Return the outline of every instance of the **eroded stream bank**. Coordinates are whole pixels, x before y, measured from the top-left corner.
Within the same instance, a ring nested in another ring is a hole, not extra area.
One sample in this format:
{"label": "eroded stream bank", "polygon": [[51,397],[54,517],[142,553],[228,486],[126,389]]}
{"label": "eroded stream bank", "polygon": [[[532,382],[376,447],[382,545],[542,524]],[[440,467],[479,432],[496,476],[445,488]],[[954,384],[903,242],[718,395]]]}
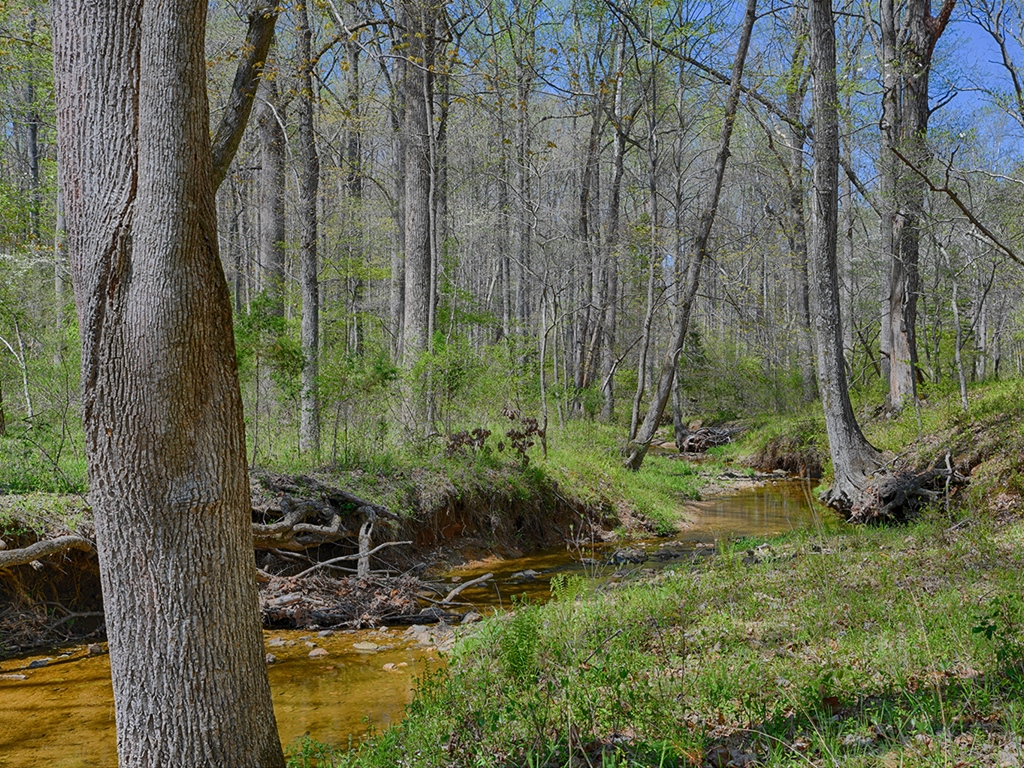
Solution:
{"label": "eroded stream bank", "polygon": [[[264,632],[267,651],[277,658],[268,668],[282,740],[287,744],[307,733],[314,739],[337,744],[362,735],[370,726],[381,728],[399,719],[412,696],[416,677],[443,663],[441,652],[451,638],[444,629],[416,628],[344,631],[325,636],[306,630]],[[491,572],[495,578],[478,587],[465,590],[459,599],[484,610],[509,606],[513,595],[523,593],[544,600],[552,574],[575,571],[609,579],[624,578],[645,568],[687,565],[699,552],[712,550],[715,539],[768,535],[817,524],[807,482],[782,481],[736,490],[687,508],[698,519],[691,528],[672,538],[630,542],[628,548],[620,545],[565,547],[514,560],[474,562],[449,573],[446,581],[458,583]],[[115,765],[113,710],[108,658],[103,654],[90,656],[83,645],[49,653],[47,665],[29,668],[41,655],[20,657],[0,663],[0,765],[4,768],[104,766]]]}

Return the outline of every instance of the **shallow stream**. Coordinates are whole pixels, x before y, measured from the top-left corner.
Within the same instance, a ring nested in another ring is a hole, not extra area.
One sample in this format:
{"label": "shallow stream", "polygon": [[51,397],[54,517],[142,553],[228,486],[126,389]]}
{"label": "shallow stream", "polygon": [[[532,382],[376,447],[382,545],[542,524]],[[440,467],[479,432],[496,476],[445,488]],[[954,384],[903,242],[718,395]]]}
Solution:
{"label": "shallow stream", "polygon": [[[282,742],[286,744],[305,734],[328,743],[342,743],[399,720],[412,697],[416,677],[444,662],[425,634],[396,629],[337,632],[325,637],[310,631],[265,631],[266,650],[277,658],[268,668]],[[649,558],[643,563],[609,562],[616,550],[615,544],[564,548],[514,560],[477,562],[449,574],[452,585],[492,572],[495,578],[477,587],[467,588],[458,598],[484,611],[509,606],[513,595],[525,593],[536,599],[546,599],[551,574],[569,571],[586,572],[600,577],[620,578],[637,569],[667,566],[692,559],[694,551],[721,539],[775,534],[815,524],[818,518],[810,503],[810,485],[799,481],[782,480],[732,491],[706,501],[686,505],[695,521],[691,528],[672,538],[630,543],[629,550],[642,552]],[[90,654],[82,646],[51,652],[47,657],[29,656],[0,662],[0,768],[116,766],[112,692],[108,656]],[[28,666],[45,657],[46,666]]]}

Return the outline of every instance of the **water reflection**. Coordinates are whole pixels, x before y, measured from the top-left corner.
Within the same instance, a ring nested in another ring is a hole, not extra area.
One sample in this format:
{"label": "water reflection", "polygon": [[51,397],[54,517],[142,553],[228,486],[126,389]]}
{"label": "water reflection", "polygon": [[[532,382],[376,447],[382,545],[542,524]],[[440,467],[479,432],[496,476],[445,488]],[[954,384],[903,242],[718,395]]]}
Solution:
{"label": "water reflection", "polygon": [[[437,654],[409,642],[400,630],[342,633],[323,638],[300,631],[264,632],[264,638],[277,661],[268,668],[278,725],[283,743],[288,744],[306,733],[319,740],[339,743],[362,735],[371,727],[381,729],[400,719],[413,694],[415,677],[439,661]],[[26,768],[43,765],[53,768],[76,768],[116,765],[114,713],[109,659],[107,655],[89,656],[85,647],[74,647],[67,658],[52,658],[47,666],[28,670],[27,665],[37,657],[7,660],[0,667],[0,768]],[[309,658],[310,642],[329,653],[321,658]],[[352,646],[372,641],[377,650],[361,651]]]}
{"label": "water reflection", "polygon": [[[268,668],[282,742],[287,744],[304,734],[335,744],[363,735],[369,727],[382,728],[400,719],[412,696],[415,677],[439,661],[436,654],[411,642],[401,629],[317,636],[306,631],[265,632],[268,649],[278,660]],[[54,653],[47,667],[27,669],[30,658],[0,663],[0,768],[28,768],[41,765],[58,768],[116,765],[114,720],[109,660],[105,655],[91,656],[80,646],[61,659]],[[779,481],[686,505],[694,524],[676,537],[639,543],[654,555],[678,549],[680,560],[696,547],[721,538],[775,534],[818,523],[807,482]],[[491,571],[492,581],[464,591],[459,598],[478,607],[508,608],[516,594],[543,601],[548,595],[552,574],[575,571],[613,578],[618,566],[606,565],[614,546],[563,548],[516,560],[478,562],[454,572],[450,579],[467,580]],[[321,658],[310,658],[310,643],[328,652]],[[356,644],[376,646],[372,651],[356,649]]]}
{"label": "water reflection", "polygon": [[[719,540],[751,536],[768,536],[817,525],[819,512],[813,502],[812,483],[805,480],[780,479],[736,489],[704,501],[685,503],[686,513],[693,521],[690,527],[674,536],[631,543],[630,550],[643,550],[650,558],[642,567],[663,567],[692,557],[695,549]],[[468,602],[493,607],[510,607],[512,600],[518,597],[543,601],[550,596],[550,578],[557,573],[576,572],[599,577],[614,578],[616,573],[640,568],[640,564],[615,564],[610,561],[617,548],[615,544],[587,545],[576,547],[562,547],[515,560],[476,562],[453,571],[454,579],[469,580],[491,571],[495,579],[479,587],[468,588],[460,596]],[[537,575],[522,575],[533,570]]]}

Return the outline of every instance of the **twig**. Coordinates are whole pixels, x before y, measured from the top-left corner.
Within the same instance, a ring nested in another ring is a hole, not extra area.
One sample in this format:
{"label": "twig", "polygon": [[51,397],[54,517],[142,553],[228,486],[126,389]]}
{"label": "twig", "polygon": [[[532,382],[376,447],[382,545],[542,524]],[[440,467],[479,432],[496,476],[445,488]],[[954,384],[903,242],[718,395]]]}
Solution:
{"label": "twig", "polygon": [[364,556],[368,557],[382,549],[390,546],[405,545],[412,545],[413,541],[400,541],[396,542],[386,542],[379,545],[363,555],[359,553],[341,556],[319,563],[301,572],[292,578],[301,578],[320,568],[330,566],[336,563],[345,561],[358,560]]}
{"label": "twig", "polygon": [[74,613],[70,613],[53,623],[44,628],[43,633],[46,634],[51,632],[63,624],[72,620],[79,618],[102,618],[105,614],[102,612],[76,612]]}
{"label": "twig", "polygon": [[473,603],[458,601],[450,601],[436,600],[418,593],[417,598],[435,605],[448,605],[457,606],[476,607]]}
{"label": "twig", "polygon": [[623,632],[623,628],[619,628],[613,633],[605,638],[591,653],[582,663],[581,666],[588,664],[593,657],[609,642]]}

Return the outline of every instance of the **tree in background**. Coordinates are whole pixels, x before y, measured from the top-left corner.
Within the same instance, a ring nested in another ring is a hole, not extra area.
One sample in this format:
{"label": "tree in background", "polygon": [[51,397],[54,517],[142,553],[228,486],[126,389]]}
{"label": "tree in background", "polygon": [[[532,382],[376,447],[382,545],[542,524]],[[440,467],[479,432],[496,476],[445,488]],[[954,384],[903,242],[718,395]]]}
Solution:
{"label": "tree in background", "polygon": [[888,373],[887,409],[897,412],[909,402],[916,402],[918,373],[917,310],[919,295],[921,235],[925,209],[925,183],[914,168],[924,169],[931,156],[927,144],[929,119],[933,110],[929,102],[929,79],[935,45],[948,24],[956,0],[944,0],[937,17],[931,16],[931,0],[909,0],[900,30],[897,10],[892,0],[882,0],[880,8],[883,82],[881,173],[883,217],[881,222],[883,243],[891,260],[888,300],[883,306],[882,327],[882,353]]}

